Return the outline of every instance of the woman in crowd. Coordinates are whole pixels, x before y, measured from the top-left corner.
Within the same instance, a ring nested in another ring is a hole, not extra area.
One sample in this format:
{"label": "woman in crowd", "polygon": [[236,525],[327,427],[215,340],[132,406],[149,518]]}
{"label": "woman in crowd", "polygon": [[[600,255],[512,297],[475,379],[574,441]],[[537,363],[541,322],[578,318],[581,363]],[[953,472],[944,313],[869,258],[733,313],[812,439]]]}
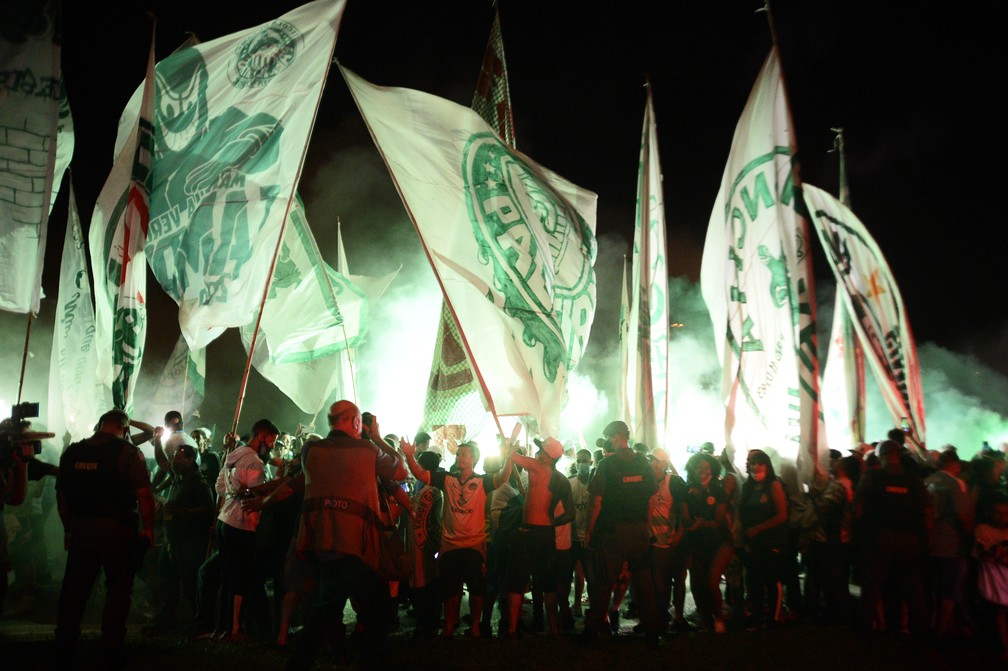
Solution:
{"label": "woman in crowd", "polygon": [[687,477],[687,490],[682,509],[683,524],[686,530],[685,541],[691,558],[690,581],[692,592],[704,625],[713,624],[715,633],[723,633],[725,629],[720,581],[725,569],[733,554],[729,529],[727,524],[728,512],[727,498],[716,475],[720,470],[717,460],[711,455],[700,453],[690,458],[686,465]]}
{"label": "woman in crowd", "polygon": [[769,456],[761,450],[753,450],[748,453],[747,464],[748,478],[742,487],[738,507],[743,540],[743,558],[752,624],[773,626],[780,623],[783,596],[782,582],[784,553],[787,542],[788,502],[782,483],[776,475]]}

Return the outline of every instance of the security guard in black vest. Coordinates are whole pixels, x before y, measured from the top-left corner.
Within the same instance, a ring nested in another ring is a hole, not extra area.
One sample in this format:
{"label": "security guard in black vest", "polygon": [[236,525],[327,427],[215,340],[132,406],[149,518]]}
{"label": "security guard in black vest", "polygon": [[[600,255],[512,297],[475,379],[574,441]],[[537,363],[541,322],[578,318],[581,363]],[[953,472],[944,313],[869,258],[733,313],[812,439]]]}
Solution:
{"label": "security guard in black vest", "polygon": [[[70,445],[62,455],[56,484],[59,514],[64,527],[67,564],[59,600],[56,639],[59,668],[71,668],[85,608],[99,571],[104,570],[106,582],[106,599],[102,619],[102,661],[112,667],[120,664],[134,577],[146,550],[152,544],[154,505],[149,472],[142,454],[128,439],[129,417],[121,410],[110,410],[100,418],[98,431],[90,438]],[[138,512],[142,526],[138,527]]]}

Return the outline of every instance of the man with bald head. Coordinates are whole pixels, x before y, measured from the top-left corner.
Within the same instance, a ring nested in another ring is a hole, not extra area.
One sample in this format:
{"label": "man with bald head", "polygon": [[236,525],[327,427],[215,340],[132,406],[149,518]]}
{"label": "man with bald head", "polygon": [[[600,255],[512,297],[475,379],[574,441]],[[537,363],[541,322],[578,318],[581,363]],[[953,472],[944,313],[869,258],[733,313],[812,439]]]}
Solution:
{"label": "man with bald head", "polygon": [[382,440],[376,417],[372,417],[368,432],[371,440],[362,439],[362,416],[358,406],[342,399],[330,407],[328,418],[330,431],[326,438],[305,443],[301,453],[305,482],[305,495],[298,540],[298,555],[316,562],[321,587],[319,597],[289,664],[288,669],[311,669],[322,642],[334,624],[340,622],[347,599],[353,597],[367,639],[362,655],[380,655],[386,631],[390,599],[388,582],[374,571],[377,559],[363,539],[371,532],[379,513],[379,479],[386,483],[405,480],[407,472],[402,458]]}

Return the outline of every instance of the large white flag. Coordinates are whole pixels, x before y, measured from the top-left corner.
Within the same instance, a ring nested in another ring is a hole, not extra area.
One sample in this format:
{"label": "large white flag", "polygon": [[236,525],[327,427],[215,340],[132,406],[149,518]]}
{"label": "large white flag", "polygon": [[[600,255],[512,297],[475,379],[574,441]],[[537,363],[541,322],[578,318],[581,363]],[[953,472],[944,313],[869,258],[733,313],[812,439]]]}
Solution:
{"label": "large white flag", "polygon": [[0,35],[0,185],[0,309],[24,313],[38,313],[42,294],[41,283],[49,214],[64,173],[70,162],[74,147],[73,125],[61,74],[58,2],[31,2],[23,0],[5,4]]}
{"label": "large white flag", "polygon": [[712,212],[705,245],[701,275],[702,292],[713,322],[715,341],[722,363],[722,395],[726,408],[726,441],[735,447],[739,465],[744,464],[747,450],[771,448],[785,459],[796,462],[801,479],[809,479],[825,447],[820,424],[814,300],[808,225],[798,213],[799,184],[789,112],[775,47],[765,62],[737,126],[719,192]]}
{"label": "large white flag", "polygon": [[[347,399],[359,405],[359,397],[356,384],[356,373],[357,369],[356,348],[350,348],[339,353],[339,363],[336,374],[336,382],[334,391],[342,399]],[[343,241],[341,227],[341,222],[337,219],[337,259],[335,269],[337,273],[345,277],[349,277],[349,266]]]}
{"label": "large white flag", "polygon": [[[375,277],[355,275],[350,272],[341,232],[341,223],[337,219],[337,258],[334,288],[341,287],[343,282],[347,281],[362,293],[370,312],[376,306],[402,268],[401,264],[394,272],[383,276]],[[358,395],[356,382],[357,360],[357,348],[354,346],[338,353],[339,364],[333,393],[341,399],[347,399],[357,403]],[[359,327],[355,327],[363,336],[367,330],[367,324],[362,321]],[[352,305],[348,305],[351,311],[355,310]]]}
{"label": "large white flag", "polygon": [[67,226],[61,261],[61,268],[50,364],[48,402],[48,429],[61,438],[68,432],[72,441],[76,441],[90,436],[100,415],[108,409],[112,399],[97,375],[97,348],[95,338],[95,319],[82,232],[73,189],[70,183]]}
{"label": "large white flag", "polygon": [[[298,198],[291,210],[273,277],[260,322],[252,361],[257,370],[281,390],[306,413],[317,414],[337,386],[342,366],[342,353],[361,344],[365,335],[369,308],[364,291],[336,272],[323,261],[305,218],[302,204]],[[246,349],[250,348],[256,322],[252,320],[241,328],[241,337]]]}
{"label": "large white flag", "polygon": [[629,407],[632,419],[630,426],[634,440],[653,447],[664,447],[667,415],[668,367],[668,276],[666,256],[666,232],[662,182],[652,97],[648,86],[640,155],[632,268],[630,318],[629,329],[630,337],[628,375],[633,376],[627,386]]}
{"label": "large white flag", "polygon": [[595,309],[595,194],[574,185],[507,146],[477,113],[470,109],[419,91],[374,86],[342,67],[343,74],[393,178],[455,317],[493,410],[499,415],[526,415],[538,418],[544,435],[556,434],[568,376],[586,347]]}
{"label": "large white flag", "polygon": [[[443,301],[424,407],[423,427],[430,429],[444,425],[464,426],[467,436],[479,435],[488,418],[480,386],[477,380],[453,315],[446,301]],[[499,11],[495,15],[471,106],[490,126],[509,147],[516,148],[513,117],[509,91],[509,82],[500,23]]]}
{"label": "large white flag", "polygon": [[93,211],[89,235],[95,284],[96,338],[99,353],[98,374],[103,383],[111,388],[114,406],[132,414],[134,392],[142,363],[147,331],[146,296],[146,256],[144,251],[148,233],[150,193],[152,174],[151,153],[154,142],[151,120],[154,106],[154,39],[152,34],[145,81],[139,114],[130,135],[116,159]]}
{"label": "large white flag", "polygon": [[201,349],[229,327],[240,327],[254,319],[265,289],[266,275],[288,205],[293,196],[345,4],[345,0],[319,0],[300,7],[269,23],[177,51],[157,65],[157,105],[150,228],[146,249],[151,268],[160,285],[179,305],[180,329],[193,350]]}
{"label": "large white flag", "polygon": [[619,362],[620,372],[617,387],[615,417],[627,424],[628,427],[632,425],[632,420],[630,414],[629,392],[628,387],[632,380],[629,364],[630,358],[630,301],[627,282],[627,262],[624,254],[620,288],[621,300],[618,327],[619,349]]}
{"label": "large white flag", "polygon": [[887,263],[876,243],[862,223],[851,211],[829,194],[811,185],[804,185],[805,200],[837,282],[837,291],[842,293],[858,337],[868,354],[867,359],[879,382],[883,395],[895,421],[908,420],[916,439],[923,444],[925,440],[925,415],[919,363],[915,343],[900,292]]}
{"label": "large white flag", "polygon": [[826,362],[823,368],[821,386],[822,405],[829,446],[856,445],[865,441],[864,372],[864,358],[845,304],[843,287],[838,286],[834,303],[834,311]]}

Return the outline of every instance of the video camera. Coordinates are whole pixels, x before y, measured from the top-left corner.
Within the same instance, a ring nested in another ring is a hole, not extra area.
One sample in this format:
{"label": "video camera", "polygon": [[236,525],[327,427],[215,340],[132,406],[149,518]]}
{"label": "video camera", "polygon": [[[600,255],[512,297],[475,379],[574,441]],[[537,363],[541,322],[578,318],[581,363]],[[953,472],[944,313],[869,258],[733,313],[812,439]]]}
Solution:
{"label": "video camera", "polygon": [[[30,458],[41,453],[41,440],[55,437],[54,433],[29,431],[30,425],[28,418],[39,417],[39,402],[25,402],[12,406],[10,418],[0,423],[0,466],[7,466],[13,463],[13,460],[20,450],[22,459]],[[25,448],[25,444],[30,444],[32,451],[30,455]]]}

